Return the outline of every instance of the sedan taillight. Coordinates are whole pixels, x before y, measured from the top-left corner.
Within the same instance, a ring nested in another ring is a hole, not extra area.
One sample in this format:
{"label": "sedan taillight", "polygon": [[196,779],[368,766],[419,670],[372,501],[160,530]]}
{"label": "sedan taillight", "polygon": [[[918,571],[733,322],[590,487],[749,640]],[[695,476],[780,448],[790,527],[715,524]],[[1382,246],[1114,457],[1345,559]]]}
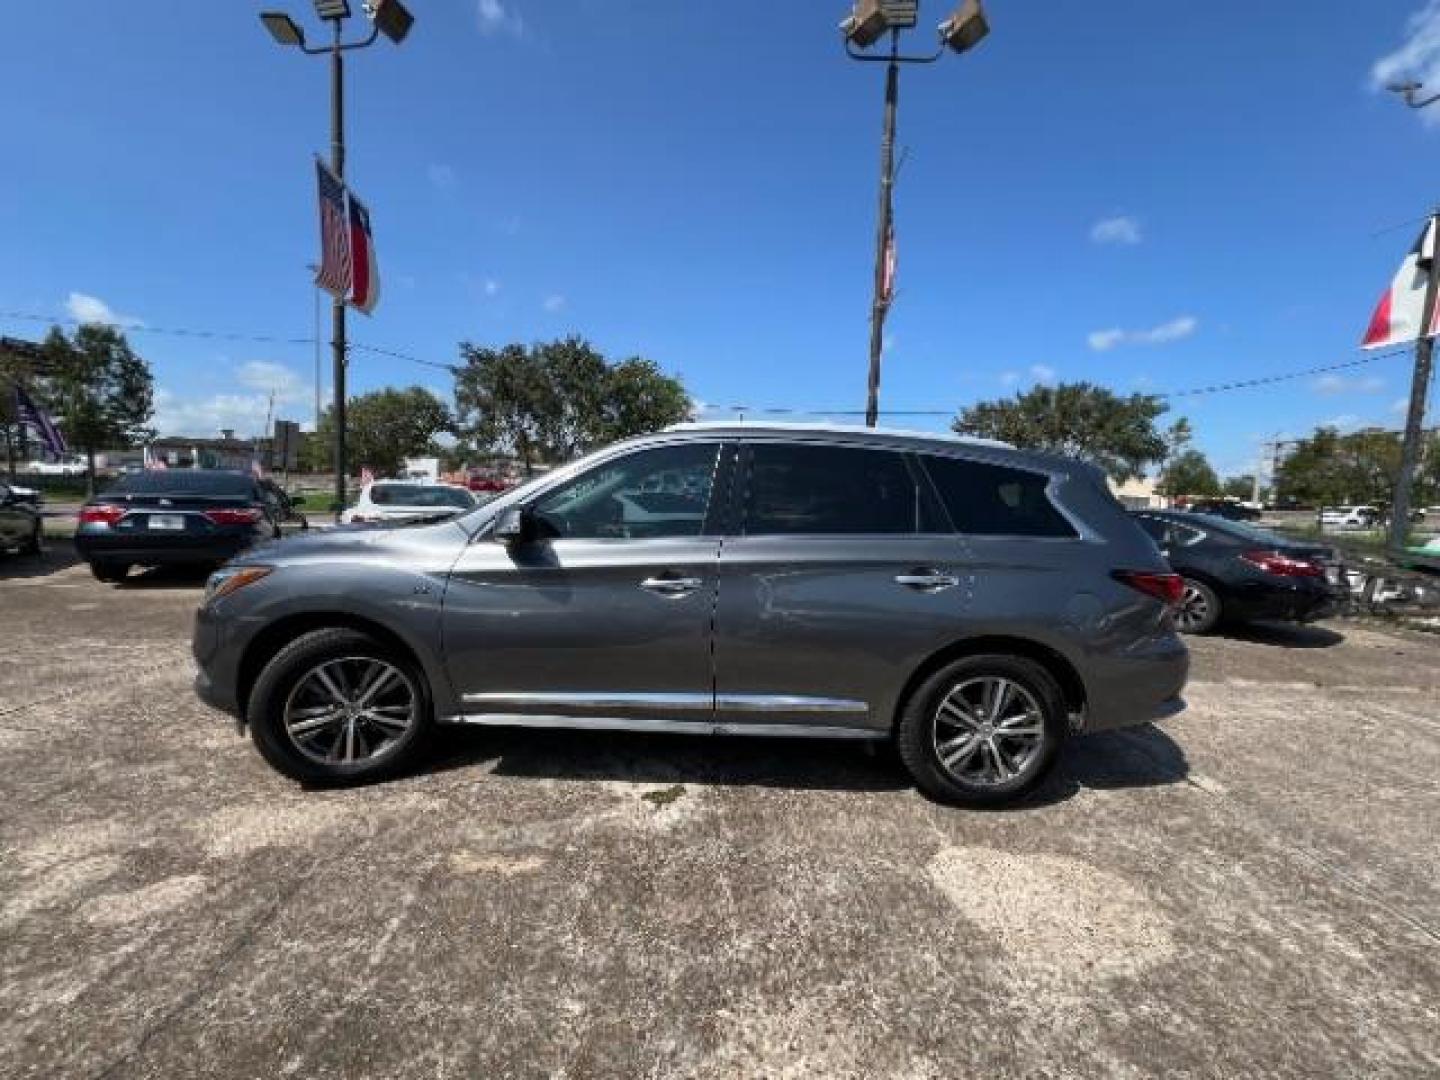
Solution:
{"label": "sedan taillight", "polygon": [[103,524],[112,526],[118,523],[126,514],[126,508],[118,505],[102,504],[82,507],[79,513],[79,523],[84,524]]}
{"label": "sedan taillight", "polygon": [[1179,607],[1184,595],[1184,585],[1182,577],[1178,574],[1137,571],[1117,570],[1112,572],[1113,578],[1171,607]]}
{"label": "sedan taillight", "polygon": [[219,525],[241,525],[258,523],[262,517],[262,512],[255,508],[239,508],[233,509],[223,508],[206,511],[204,516],[213,523]]}
{"label": "sedan taillight", "polygon": [[1239,556],[1240,560],[1259,570],[1276,576],[1304,578],[1321,577],[1325,575],[1324,567],[1316,563],[1287,556],[1278,551],[1250,551]]}

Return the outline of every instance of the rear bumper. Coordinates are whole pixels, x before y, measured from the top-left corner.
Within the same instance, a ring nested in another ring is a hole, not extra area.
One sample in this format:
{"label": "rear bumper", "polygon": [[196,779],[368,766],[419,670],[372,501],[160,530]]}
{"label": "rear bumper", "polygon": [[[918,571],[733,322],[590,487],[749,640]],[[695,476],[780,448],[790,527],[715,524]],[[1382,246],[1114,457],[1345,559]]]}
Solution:
{"label": "rear bumper", "polygon": [[1182,694],[1190,669],[1189,650],[1174,632],[1164,632],[1141,640],[1123,652],[1089,657],[1087,665],[1087,706],[1078,730],[1083,734],[1141,725],[1171,718],[1186,708]]}
{"label": "rear bumper", "polygon": [[260,534],[248,529],[240,533],[224,533],[200,536],[175,535],[171,536],[151,536],[135,533],[122,533],[110,530],[81,530],[74,537],[75,548],[86,561],[110,561],[145,565],[216,564],[223,563],[263,539]]}
{"label": "rear bumper", "polygon": [[1266,581],[1247,582],[1222,599],[1226,614],[1239,619],[1272,619],[1305,622],[1330,616],[1338,611],[1344,595],[1343,589],[1319,579],[1301,579],[1293,583],[1274,583]]}

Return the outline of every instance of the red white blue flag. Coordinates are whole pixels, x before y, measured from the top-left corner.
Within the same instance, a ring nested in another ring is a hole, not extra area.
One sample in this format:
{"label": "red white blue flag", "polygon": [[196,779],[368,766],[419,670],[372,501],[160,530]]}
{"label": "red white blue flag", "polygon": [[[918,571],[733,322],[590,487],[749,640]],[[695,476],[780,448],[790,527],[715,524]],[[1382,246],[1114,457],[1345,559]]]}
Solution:
{"label": "red white blue flag", "polygon": [[48,413],[35,402],[20,385],[16,384],[14,389],[15,393],[17,418],[20,425],[33,429],[43,444],[46,450],[58,460],[67,453],[68,448],[63,436]]}
{"label": "red white blue flag", "polygon": [[351,305],[363,313],[370,314],[378,303],[380,292],[380,281],[368,209],[351,192],[348,197],[349,209],[349,236],[352,273]]}
{"label": "red white blue flag", "polygon": [[322,256],[315,283],[341,301],[346,298],[350,290],[352,278],[351,257],[345,207],[345,189],[339,179],[317,157],[316,164],[317,170]]}
{"label": "red white blue flag", "polygon": [[1437,219],[1432,217],[1404,260],[1387,290],[1382,296],[1373,314],[1362,344],[1362,348],[1371,349],[1412,342],[1423,336],[1431,337],[1440,332],[1440,304],[1436,305],[1436,311],[1425,312],[1425,304],[1431,267],[1437,253]]}

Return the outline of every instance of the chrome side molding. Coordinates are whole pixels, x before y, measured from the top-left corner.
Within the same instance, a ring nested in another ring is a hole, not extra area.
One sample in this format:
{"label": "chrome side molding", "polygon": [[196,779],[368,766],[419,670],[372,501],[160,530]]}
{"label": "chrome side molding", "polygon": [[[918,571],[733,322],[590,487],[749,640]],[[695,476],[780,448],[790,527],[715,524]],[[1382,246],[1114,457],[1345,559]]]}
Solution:
{"label": "chrome side molding", "polygon": [[868,728],[756,722],[716,722],[708,720],[681,721],[640,717],[589,717],[494,713],[467,713],[439,718],[439,723],[447,725],[539,729],[668,733],[726,736],[753,736],[863,740],[882,740],[889,737],[889,731]]}
{"label": "chrome side molding", "polygon": [[856,700],[795,695],[755,694],[576,692],[483,692],[463,694],[463,704],[480,712],[502,711],[506,709],[555,707],[570,710],[595,710],[598,714],[608,710],[643,709],[657,711],[712,712],[841,714],[862,717],[869,715],[868,703]]}

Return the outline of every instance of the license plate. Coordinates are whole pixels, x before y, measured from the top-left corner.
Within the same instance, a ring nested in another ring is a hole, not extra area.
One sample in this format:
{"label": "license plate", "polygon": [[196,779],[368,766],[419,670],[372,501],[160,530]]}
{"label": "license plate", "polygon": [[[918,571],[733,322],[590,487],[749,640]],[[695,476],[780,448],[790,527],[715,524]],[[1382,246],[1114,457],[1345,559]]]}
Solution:
{"label": "license plate", "polygon": [[148,519],[148,528],[153,531],[183,531],[185,527],[184,515],[150,515]]}

